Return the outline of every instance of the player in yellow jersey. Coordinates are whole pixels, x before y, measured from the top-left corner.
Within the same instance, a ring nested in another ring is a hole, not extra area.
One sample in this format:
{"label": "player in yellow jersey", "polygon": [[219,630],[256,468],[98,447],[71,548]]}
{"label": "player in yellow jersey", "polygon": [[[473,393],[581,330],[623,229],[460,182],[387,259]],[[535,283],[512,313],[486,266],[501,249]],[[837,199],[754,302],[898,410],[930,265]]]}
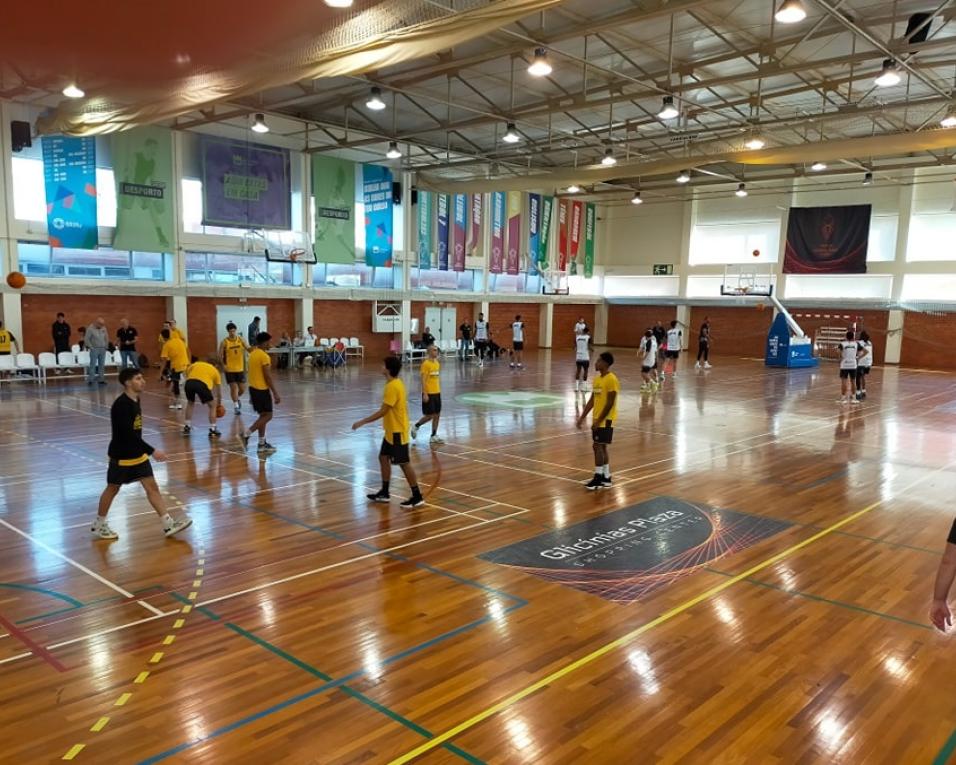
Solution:
{"label": "player in yellow jersey", "polygon": [[437,434],[442,405],[440,383],[440,363],[438,359],[438,348],[433,345],[428,348],[428,358],[421,363],[420,372],[422,391],[422,410],[423,416],[411,427],[411,439],[417,438],[418,429],[427,422],[431,421],[431,432],[430,445],[439,445],[445,443]]}
{"label": "player in yellow jersey", "polygon": [[237,334],[237,326],[230,321],[226,326],[228,336],[222,342],[219,349],[219,356],[225,371],[226,381],[229,386],[231,399],[234,405],[234,412],[237,416],[241,411],[241,397],[245,389],[245,354],[251,350],[243,338]]}
{"label": "player in yellow jersey", "polygon": [[193,357],[192,364],[186,369],[186,379],[184,390],[187,400],[183,435],[189,435],[191,431],[191,417],[194,403],[197,397],[208,409],[209,439],[219,438],[221,434],[216,425],[216,410],[221,404],[221,377],[216,364],[217,360],[214,356],[208,361],[200,361]]}
{"label": "player in yellow jersey", "polygon": [[240,437],[246,447],[253,431],[258,431],[258,446],[257,450],[260,455],[271,453],[277,449],[266,441],[266,426],[273,416],[273,403],[280,404],[280,397],[270,373],[271,359],[268,353],[272,336],[265,332],[260,332],[256,338],[256,347],[250,352],[248,361],[249,373],[249,391],[251,404],[258,417],[249,430],[241,432]]}
{"label": "player in yellow jersey", "polygon": [[173,337],[170,329],[164,328],[161,332],[161,337],[165,340],[161,354],[161,359],[167,363],[168,369],[168,376],[171,382],[170,392],[171,398],[170,409],[182,409],[182,404],[179,399],[180,393],[180,384],[182,376],[189,364],[189,356],[185,343],[178,337]]}
{"label": "player in yellow jersey", "polygon": [[577,427],[581,429],[588,413],[593,410],[592,431],[593,448],[595,459],[595,474],[591,481],[585,484],[585,488],[592,491],[597,489],[612,488],[612,483],[609,465],[608,448],[612,441],[613,424],[617,417],[617,410],[620,391],[620,385],[617,377],[610,369],[614,362],[612,353],[604,352],[597,359],[595,367],[599,374],[592,384],[592,394],[577,422]]}
{"label": "player in yellow jersey", "polygon": [[377,412],[352,424],[353,431],[380,418],[383,422],[384,436],[379,455],[382,480],[382,489],[375,493],[367,495],[368,499],[374,502],[388,503],[390,499],[390,489],[391,465],[399,465],[411,488],[412,496],[399,504],[402,508],[411,509],[424,505],[425,501],[420,491],[414,469],[410,463],[408,443],[409,424],[406,389],[399,375],[402,363],[398,357],[390,356],[384,359],[382,372],[386,379],[381,407]]}

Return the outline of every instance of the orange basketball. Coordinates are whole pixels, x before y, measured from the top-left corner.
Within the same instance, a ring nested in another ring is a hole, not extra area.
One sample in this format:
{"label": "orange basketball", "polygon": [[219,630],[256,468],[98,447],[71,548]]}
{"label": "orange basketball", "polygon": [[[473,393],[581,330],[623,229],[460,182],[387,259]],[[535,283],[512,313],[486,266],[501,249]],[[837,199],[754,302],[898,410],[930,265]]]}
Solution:
{"label": "orange basketball", "polygon": [[760,252],[759,249],[756,249],[752,251],[753,258],[754,257],[758,257],[760,256]]}
{"label": "orange basketball", "polygon": [[216,414],[217,418],[221,418],[225,415],[226,411],[225,407],[221,404],[217,406],[216,410]]}
{"label": "orange basketball", "polygon": [[15,270],[6,276],[6,281],[9,286],[14,289],[20,289],[25,286],[27,280],[24,274]]}

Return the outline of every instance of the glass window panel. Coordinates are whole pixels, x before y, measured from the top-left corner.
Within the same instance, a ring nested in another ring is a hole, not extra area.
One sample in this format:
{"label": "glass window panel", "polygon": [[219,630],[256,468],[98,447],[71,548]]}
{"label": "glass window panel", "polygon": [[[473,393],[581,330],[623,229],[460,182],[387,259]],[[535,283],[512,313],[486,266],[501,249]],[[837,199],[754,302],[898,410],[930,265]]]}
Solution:
{"label": "glass window panel", "polygon": [[162,281],[166,279],[168,259],[164,254],[118,251],[108,248],[100,248],[96,250],[85,250],[62,248],[52,248],[45,244],[26,242],[18,242],[18,268],[28,275],[86,278],[109,280],[141,280]]}
{"label": "glass window panel", "polygon": [[906,256],[907,261],[941,261],[956,260],[956,248],[953,243],[956,239],[956,212],[915,214],[911,217],[908,238]]}

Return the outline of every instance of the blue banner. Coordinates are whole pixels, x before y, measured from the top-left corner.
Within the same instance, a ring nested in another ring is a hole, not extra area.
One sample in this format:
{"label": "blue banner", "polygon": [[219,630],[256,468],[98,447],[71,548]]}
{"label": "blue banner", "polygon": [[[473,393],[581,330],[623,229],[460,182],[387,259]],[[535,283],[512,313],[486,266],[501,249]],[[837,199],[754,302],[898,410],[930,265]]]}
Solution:
{"label": "blue banner", "polygon": [[446,271],[449,269],[449,252],[448,248],[449,228],[449,195],[445,194],[438,194],[438,269]]}
{"label": "blue banner", "polygon": [[291,229],[291,197],[290,152],[286,149],[240,141],[205,136],[201,142],[203,177],[203,225],[241,228]]}
{"label": "blue banner", "polygon": [[453,270],[457,272],[463,272],[465,267],[466,222],[467,194],[454,194],[454,203],[452,238],[454,244],[453,248],[452,265]]}
{"label": "blue banner", "polygon": [[98,245],[95,138],[91,137],[75,137],[54,136],[41,138],[42,144],[49,244],[53,247],[84,249],[96,249]]}
{"label": "blue banner", "polygon": [[529,197],[529,269],[536,267],[536,260],[540,244],[540,231],[541,195],[531,193]]}
{"label": "blue banner", "polygon": [[419,268],[431,269],[431,262],[432,214],[433,216],[432,204],[433,194],[430,192],[420,191],[418,195],[418,234]]}
{"label": "blue banner", "polygon": [[393,247],[392,228],[393,224],[392,173],[388,168],[376,165],[363,165],[363,192],[365,223],[365,239],[366,265],[391,267],[392,263]]}

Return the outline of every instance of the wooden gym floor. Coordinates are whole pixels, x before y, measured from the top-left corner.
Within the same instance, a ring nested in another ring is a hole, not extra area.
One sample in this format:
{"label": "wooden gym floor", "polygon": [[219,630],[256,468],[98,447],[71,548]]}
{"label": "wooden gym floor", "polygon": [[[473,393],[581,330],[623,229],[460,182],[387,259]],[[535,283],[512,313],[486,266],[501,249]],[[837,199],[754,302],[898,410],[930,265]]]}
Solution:
{"label": "wooden gym floor", "polygon": [[[443,375],[445,445],[431,452],[425,430],[412,452],[429,505],[414,512],[368,505],[363,494],[378,485],[378,423],[352,434],[350,423],[377,408],[382,380],[374,360],[328,375],[310,370],[279,375],[283,400],[268,435],[280,450],[264,461],[237,445],[238,417],[226,414],[222,443],[209,444],[198,411],[192,439],[183,438],[153,373],[144,400],[148,439],[171,454],[155,473],[170,503],[185,505],[196,522],[180,539],[165,541],[139,487],[124,488],[110,516],[119,541],[92,541],[87,532],[105,476],[104,457],[115,385],[89,390],[82,382],[5,386],[0,396],[0,633],[0,762],[176,763],[688,763],[943,763],[956,747],[956,669],[950,640],[929,628],[926,616],[933,576],[952,519],[956,480],[956,377],[908,370],[875,369],[865,404],[840,408],[835,370],[768,370],[757,360],[719,358],[707,374],[696,374],[684,358],[679,378],[655,396],[639,396],[639,367],[633,351],[621,351],[616,369],[625,389],[611,453],[614,489],[590,494],[580,486],[592,475],[589,437],[572,423],[583,398],[572,391],[570,354],[529,353],[528,370],[513,373],[504,362],[482,369],[446,360]],[[640,531],[572,549],[601,548],[582,566],[527,565],[555,546],[552,531],[589,521],[560,540],[565,545],[587,538],[617,510],[611,525]],[[404,481],[396,475],[392,495],[407,496]]]}

